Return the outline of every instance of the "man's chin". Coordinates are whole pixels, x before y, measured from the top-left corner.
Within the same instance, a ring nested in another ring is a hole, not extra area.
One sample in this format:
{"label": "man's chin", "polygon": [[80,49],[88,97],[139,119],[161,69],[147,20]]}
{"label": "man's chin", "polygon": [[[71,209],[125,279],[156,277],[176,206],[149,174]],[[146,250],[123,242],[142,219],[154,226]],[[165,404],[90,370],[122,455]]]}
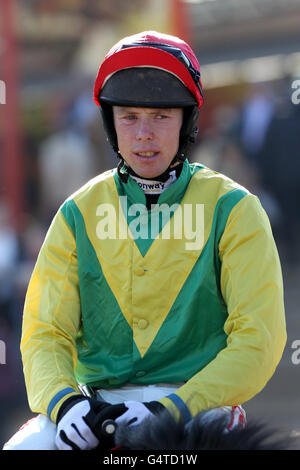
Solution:
{"label": "man's chin", "polygon": [[154,179],[159,176],[166,171],[167,168],[143,168],[135,167],[131,166],[131,168],[138,177],[143,178],[150,179]]}
{"label": "man's chin", "polygon": [[154,167],[146,166],[142,168],[138,166],[134,165],[127,165],[132,169],[135,174],[141,178],[152,179],[154,179],[160,176],[165,173],[168,169],[174,168],[181,162],[176,162],[176,163],[171,165],[171,166],[158,167]]}
{"label": "man's chin", "polygon": [[151,179],[155,180],[155,178],[156,178],[163,174],[165,170],[158,171],[154,172],[143,172],[136,170],[135,172],[138,177],[147,179]]}

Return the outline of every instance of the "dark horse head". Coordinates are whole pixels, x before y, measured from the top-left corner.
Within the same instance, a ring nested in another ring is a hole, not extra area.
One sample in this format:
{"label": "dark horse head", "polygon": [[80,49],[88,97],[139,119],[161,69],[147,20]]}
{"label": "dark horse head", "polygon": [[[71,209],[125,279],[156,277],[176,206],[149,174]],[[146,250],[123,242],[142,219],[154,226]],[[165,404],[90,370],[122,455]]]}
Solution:
{"label": "dark horse head", "polygon": [[244,429],[234,429],[229,432],[223,430],[227,427],[223,419],[214,420],[210,423],[203,419],[204,413],[197,415],[187,426],[181,421],[176,421],[166,410],[157,416],[152,416],[144,420],[140,425],[134,426],[121,425],[117,427],[114,440],[117,447],[121,449],[146,450],[164,450],[168,449],[173,450],[279,450],[288,449],[292,440],[288,437],[283,437],[277,432],[266,427],[266,425],[257,423],[248,423]]}

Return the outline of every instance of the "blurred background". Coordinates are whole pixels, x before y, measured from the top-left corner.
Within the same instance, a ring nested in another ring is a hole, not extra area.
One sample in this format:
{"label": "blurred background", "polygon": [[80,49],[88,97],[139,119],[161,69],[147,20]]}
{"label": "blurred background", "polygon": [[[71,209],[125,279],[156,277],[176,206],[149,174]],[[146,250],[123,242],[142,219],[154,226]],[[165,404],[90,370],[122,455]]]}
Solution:
{"label": "blurred background", "polygon": [[116,165],[117,161],[105,139],[98,109],[93,100],[93,84],[100,64],[109,48],[122,37],[149,29],[177,35],[188,41],[194,49],[199,59],[205,93],[205,104],[200,115],[198,140],[190,158],[231,177],[258,195],[269,216],[281,259],[284,278],[288,340],[282,360],[274,376],[262,392],[245,405],[249,418],[257,417],[275,427],[300,436],[300,408],[299,404],[300,356],[293,347],[300,338],[299,294],[300,254],[299,246],[300,198],[300,102],[300,16],[300,0],[62,0],[0,0],[0,339],[5,346],[0,359],[0,447],[32,414],[28,408],[19,349],[23,302],[30,276],[39,250],[52,217],[63,200],[92,176]]}

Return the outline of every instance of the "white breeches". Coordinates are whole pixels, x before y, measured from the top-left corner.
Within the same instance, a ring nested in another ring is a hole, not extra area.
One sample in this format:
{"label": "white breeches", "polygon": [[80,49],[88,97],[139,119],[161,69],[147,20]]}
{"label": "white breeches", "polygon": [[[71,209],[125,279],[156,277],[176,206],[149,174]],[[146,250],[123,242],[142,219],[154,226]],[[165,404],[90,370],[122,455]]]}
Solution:
{"label": "white breeches", "polygon": [[[55,444],[56,432],[56,425],[45,415],[40,414],[31,419],[20,428],[10,439],[4,446],[2,450],[58,450]],[[158,400],[174,392],[181,384],[156,384],[158,385],[139,386],[131,385],[127,385],[119,389],[110,390],[100,389],[96,392],[99,398],[111,404],[115,404],[129,400],[144,402]],[[245,411],[240,407],[223,407],[207,411],[207,417],[208,421],[215,419],[224,414],[228,415],[228,424],[232,423],[231,427],[235,427],[241,419],[241,414]]]}

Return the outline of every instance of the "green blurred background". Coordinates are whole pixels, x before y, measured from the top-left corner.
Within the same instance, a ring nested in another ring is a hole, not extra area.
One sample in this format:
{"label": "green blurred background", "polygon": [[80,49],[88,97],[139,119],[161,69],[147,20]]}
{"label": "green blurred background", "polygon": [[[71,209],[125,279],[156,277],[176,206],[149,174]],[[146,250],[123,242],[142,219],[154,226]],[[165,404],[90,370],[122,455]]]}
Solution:
{"label": "green blurred background", "polygon": [[205,94],[205,103],[199,119],[199,136],[191,156],[191,161],[198,161],[233,178],[259,196],[269,216],[281,258],[284,278],[288,340],[282,360],[275,374],[262,392],[245,405],[249,418],[259,418],[275,427],[300,435],[299,387],[300,383],[300,351],[299,283],[300,265],[299,234],[300,210],[300,81],[300,0],[51,0],[0,0],[0,339],[5,347],[0,362],[0,447],[22,423],[33,416],[28,407],[19,350],[23,306],[27,285],[40,247],[52,217],[63,200],[92,176],[116,165],[117,161],[106,141],[98,109],[93,100],[93,84],[99,66],[109,48],[122,37],[145,30],[155,30],[180,36],[191,44],[199,59]]}

